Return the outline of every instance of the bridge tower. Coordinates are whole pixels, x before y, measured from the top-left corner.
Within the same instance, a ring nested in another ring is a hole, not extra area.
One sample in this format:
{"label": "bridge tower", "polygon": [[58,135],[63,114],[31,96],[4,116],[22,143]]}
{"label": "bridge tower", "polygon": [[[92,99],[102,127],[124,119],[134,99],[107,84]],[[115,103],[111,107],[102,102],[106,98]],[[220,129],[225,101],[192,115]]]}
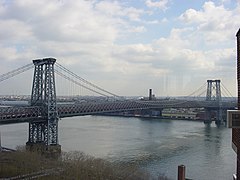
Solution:
{"label": "bridge tower", "polygon": [[216,103],[218,108],[216,109],[214,109],[210,108],[206,109],[206,116],[207,122],[211,122],[211,117],[212,111],[216,111],[217,115],[215,123],[218,125],[222,124],[223,123],[222,112],[222,104],[221,91],[220,80],[207,80],[207,86],[206,101],[212,102],[210,103]]}
{"label": "bridge tower", "polygon": [[54,68],[54,64],[57,60],[53,58],[47,58],[43,59],[32,60],[35,67],[34,72],[32,88],[31,101],[31,106],[40,106],[42,116],[41,120],[29,122],[29,136],[27,144],[26,142],[28,148],[35,150],[35,149],[39,150],[55,152],[61,152],[61,147],[58,143],[58,115],[56,103],[56,90],[55,85]]}

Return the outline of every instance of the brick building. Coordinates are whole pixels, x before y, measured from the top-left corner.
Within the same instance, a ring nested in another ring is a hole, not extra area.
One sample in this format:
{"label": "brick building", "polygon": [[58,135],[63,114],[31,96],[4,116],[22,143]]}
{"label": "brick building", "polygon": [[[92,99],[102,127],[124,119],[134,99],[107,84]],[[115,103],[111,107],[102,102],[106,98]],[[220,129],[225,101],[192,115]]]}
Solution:
{"label": "brick building", "polygon": [[[236,147],[237,159],[237,170],[236,175],[237,173],[237,179],[240,180],[240,128],[233,128],[232,131],[232,142],[235,147]],[[238,106],[239,111],[240,109],[240,29],[239,29],[236,35],[237,39],[237,84]],[[240,119],[239,120],[240,122]]]}

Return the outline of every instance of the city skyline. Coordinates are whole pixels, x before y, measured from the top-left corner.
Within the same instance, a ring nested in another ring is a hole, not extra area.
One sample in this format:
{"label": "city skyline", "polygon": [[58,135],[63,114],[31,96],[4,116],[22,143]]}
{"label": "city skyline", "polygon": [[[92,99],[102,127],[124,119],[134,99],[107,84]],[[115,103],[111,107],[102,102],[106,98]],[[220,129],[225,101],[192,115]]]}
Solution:
{"label": "city skyline", "polygon": [[[0,38],[1,42],[0,49],[1,64],[0,68],[1,74],[5,73],[29,63],[34,59],[49,57],[54,57],[61,64],[82,77],[118,95],[139,96],[147,95],[149,89],[151,88],[156,96],[177,96],[188,95],[197,89],[209,79],[220,79],[234,97],[236,94],[236,39],[235,35],[239,28],[240,8],[240,1],[223,0],[190,2],[173,0],[124,0],[114,1],[108,0],[52,1],[35,1],[31,0],[19,1],[0,1]],[[25,88],[20,81],[15,84],[20,92]],[[26,76],[22,81],[28,80],[32,82],[32,76]],[[4,88],[17,88],[13,85]]]}

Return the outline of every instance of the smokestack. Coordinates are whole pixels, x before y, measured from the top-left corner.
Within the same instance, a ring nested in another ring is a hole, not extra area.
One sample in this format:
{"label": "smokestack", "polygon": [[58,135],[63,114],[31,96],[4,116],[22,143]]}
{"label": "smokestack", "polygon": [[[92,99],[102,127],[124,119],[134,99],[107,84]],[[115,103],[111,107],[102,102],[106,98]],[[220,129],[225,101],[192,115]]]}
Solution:
{"label": "smokestack", "polygon": [[149,100],[152,100],[152,89],[149,89]]}

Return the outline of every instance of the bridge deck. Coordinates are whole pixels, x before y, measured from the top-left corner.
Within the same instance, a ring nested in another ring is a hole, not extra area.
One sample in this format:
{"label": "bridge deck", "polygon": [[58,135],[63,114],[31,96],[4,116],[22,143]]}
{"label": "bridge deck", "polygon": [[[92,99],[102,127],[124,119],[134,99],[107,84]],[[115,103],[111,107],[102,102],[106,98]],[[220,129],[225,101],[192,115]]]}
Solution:
{"label": "bridge deck", "polygon": [[[116,112],[132,110],[143,109],[155,109],[178,108],[202,108],[215,109],[219,109],[219,105],[217,102],[205,101],[197,101],[175,100],[169,100],[147,101],[142,101],[118,101],[114,102],[92,103],[68,104],[62,104],[57,106],[59,117],[62,118],[76,116],[90,115],[111,112]],[[9,123],[15,123],[31,121],[45,121],[47,116],[46,109],[43,109],[43,107],[33,106],[29,106],[25,107],[0,107],[0,124]],[[236,107],[236,102],[223,102],[221,106],[222,109],[232,109]]]}

